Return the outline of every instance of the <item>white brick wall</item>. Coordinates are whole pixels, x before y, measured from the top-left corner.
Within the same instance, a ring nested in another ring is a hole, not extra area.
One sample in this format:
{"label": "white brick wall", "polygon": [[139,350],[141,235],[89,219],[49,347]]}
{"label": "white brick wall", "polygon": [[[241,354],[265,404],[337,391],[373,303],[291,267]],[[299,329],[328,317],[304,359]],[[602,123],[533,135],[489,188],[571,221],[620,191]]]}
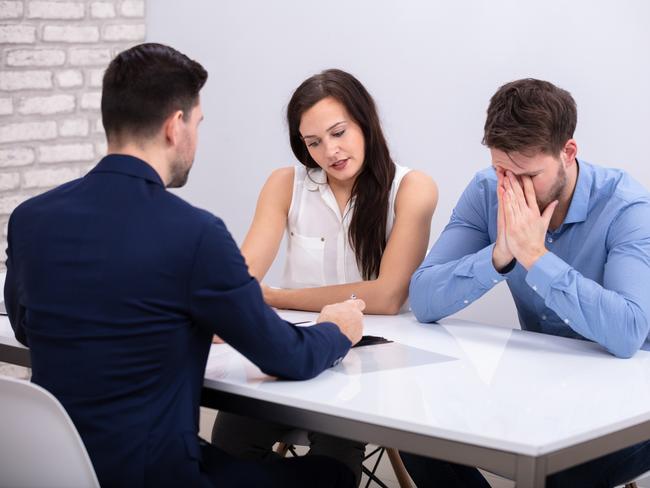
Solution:
{"label": "white brick wall", "polygon": [[[10,1],[0,0],[0,226],[5,229],[10,212],[24,200],[62,183],[84,175],[107,151],[100,113],[102,74],[115,53],[145,40],[145,2],[130,0],[30,0]],[[4,268],[6,229],[0,236],[0,269]]]}
{"label": "white brick wall", "polygon": [[27,1],[27,18],[32,19],[83,19],[85,16],[85,7],[84,2],[45,1]]}
{"label": "white brick wall", "polygon": [[23,7],[24,9],[23,1],[0,1],[0,19],[14,19],[21,18],[23,14]]}
{"label": "white brick wall", "polygon": [[13,113],[13,103],[11,98],[0,98],[0,115],[9,115]]}
{"label": "white brick wall", "polygon": [[65,60],[65,51],[60,49],[36,49],[22,50],[8,51],[6,59],[6,64],[11,67],[26,66],[60,66],[64,64]]}
{"label": "white brick wall", "polygon": [[79,70],[69,69],[58,71],[55,75],[56,82],[59,88],[65,88],[78,87],[83,85],[83,73]]}
{"label": "white brick wall", "polygon": [[30,44],[36,42],[36,27],[29,25],[0,25],[0,44]]}
{"label": "white brick wall", "polygon": [[60,25],[45,25],[43,31],[43,40],[47,41],[69,43],[93,43],[99,41],[99,28],[96,26]]}
{"label": "white brick wall", "polygon": [[31,89],[47,89],[52,87],[52,73],[49,71],[4,71],[0,73],[0,90],[7,91],[11,91]]}
{"label": "white brick wall", "polygon": [[20,99],[18,107],[18,113],[26,115],[31,114],[39,114],[44,115],[73,112],[75,108],[75,95],[63,94],[52,95],[35,97],[28,97]]}
{"label": "white brick wall", "polygon": [[32,148],[17,147],[16,148],[4,149],[0,149],[0,168],[7,167],[11,167],[31,165],[35,160],[35,154]]}
{"label": "white brick wall", "polygon": [[69,54],[70,56],[70,65],[75,66],[95,66],[100,65],[106,67],[111,59],[111,52],[109,48],[89,49],[71,49]]}
{"label": "white brick wall", "polygon": [[115,6],[113,2],[108,2],[104,1],[102,2],[92,2],[90,5],[91,17],[100,19],[111,18],[115,18],[116,14]]}

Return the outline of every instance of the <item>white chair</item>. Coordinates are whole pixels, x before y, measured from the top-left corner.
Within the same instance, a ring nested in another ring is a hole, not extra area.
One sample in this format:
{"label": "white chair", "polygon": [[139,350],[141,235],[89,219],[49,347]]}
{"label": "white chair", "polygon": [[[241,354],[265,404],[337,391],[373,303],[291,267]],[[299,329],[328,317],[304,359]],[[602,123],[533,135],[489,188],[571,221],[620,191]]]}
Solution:
{"label": "white chair", "polygon": [[15,488],[52,487],[81,488],[99,488],[99,484],[85,447],[75,427],[66,412],[56,398],[43,388],[26,381],[0,376],[0,486]]}

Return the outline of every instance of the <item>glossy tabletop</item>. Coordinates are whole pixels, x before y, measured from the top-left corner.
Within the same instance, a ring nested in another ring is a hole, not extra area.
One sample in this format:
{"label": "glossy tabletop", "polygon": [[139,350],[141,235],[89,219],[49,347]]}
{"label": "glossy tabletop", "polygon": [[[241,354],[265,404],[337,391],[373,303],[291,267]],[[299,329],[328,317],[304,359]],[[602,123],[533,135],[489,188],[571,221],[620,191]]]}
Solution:
{"label": "glossy tabletop", "polygon": [[[632,359],[616,359],[594,343],[450,319],[443,320],[440,324],[419,324],[410,313],[397,316],[366,316],[364,333],[389,339],[392,343],[352,349],[342,363],[311,380],[302,382],[283,381],[264,375],[258,368],[227,345],[213,345],[206,370],[205,386],[275,403],[289,404],[295,407],[454,441],[531,456],[538,456],[650,420],[650,352],[640,351]],[[285,311],[280,314],[288,320],[296,322],[315,318],[315,314]]]}
{"label": "glossy tabletop", "polygon": [[[351,349],[341,363],[309,381],[287,381],[269,377],[228,345],[212,345],[205,374],[204,403],[211,393],[220,400],[206,403],[221,408],[223,398],[236,399],[235,411],[276,420],[355,439],[369,441],[458,462],[478,465],[517,480],[517,486],[542,487],[546,475],[650,437],[650,352],[640,351],[631,359],[616,359],[594,343],[446,318],[438,324],[419,324],[410,313],[397,316],[366,316],[364,334],[386,338],[394,342]],[[6,317],[0,317],[0,354],[25,350],[16,340]],[[281,311],[281,315],[291,322],[314,321],[316,313]]]}

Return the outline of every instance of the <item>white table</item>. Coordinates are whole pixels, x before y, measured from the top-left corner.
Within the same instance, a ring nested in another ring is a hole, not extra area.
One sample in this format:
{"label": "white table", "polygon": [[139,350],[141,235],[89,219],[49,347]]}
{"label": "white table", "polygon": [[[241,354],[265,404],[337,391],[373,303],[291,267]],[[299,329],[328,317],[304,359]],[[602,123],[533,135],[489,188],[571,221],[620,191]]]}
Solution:
{"label": "white table", "polygon": [[[476,465],[515,480],[520,487],[542,487],[546,476],[650,437],[650,353],[642,351],[629,360],[616,359],[593,343],[448,319],[440,324],[418,324],[410,314],[396,317],[368,316],[365,333],[385,337],[401,344],[447,356],[453,360],[403,367],[399,364],[418,363],[422,355],[396,351],[392,344],[353,349],[340,366],[306,382],[277,381],[262,374],[259,369],[226,345],[213,347],[205,375],[205,403],[260,417],[286,422],[298,426],[465,464]],[[282,312],[285,319],[297,321],[313,318],[314,314],[299,312]]]}
{"label": "white table", "polygon": [[[650,438],[650,353],[641,351],[629,360],[616,359],[593,343],[449,319],[440,324],[418,324],[410,314],[395,317],[367,316],[365,333],[385,337],[396,343],[353,349],[340,365],[307,382],[280,381],[262,374],[259,369],[227,345],[213,345],[206,369],[203,401],[205,405],[282,422],[309,429],[396,448],[441,459],[478,466],[515,480],[519,487],[543,487],[545,476]],[[284,317],[295,322],[314,318],[315,314],[300,312],[282,312]],[[0,334],[7,328],[0,324]]]}

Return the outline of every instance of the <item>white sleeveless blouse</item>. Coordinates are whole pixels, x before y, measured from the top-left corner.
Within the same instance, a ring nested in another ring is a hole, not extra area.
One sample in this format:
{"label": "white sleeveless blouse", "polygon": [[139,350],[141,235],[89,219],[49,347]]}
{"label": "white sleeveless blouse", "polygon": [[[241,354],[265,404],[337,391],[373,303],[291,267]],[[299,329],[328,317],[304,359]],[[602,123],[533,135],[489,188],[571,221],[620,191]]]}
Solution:
{"label": "white sleeveless blouse", "polygon": [[[317,287],[363,281],[353,250],[350,246],[348,232],[352,214],[350,202],[346,207],[344,214],[341,214],[334,196],[327,182],[326,173],[320,168],[308,170],[302,165],[295,165],[294,172],[293,194],[287,221],[287,247],[285,267],[281,286],[287,288]],[[396,171],[390,190],[386,232],[387,240],[392,229],[395,216],[395,200],[401,180],[411,169],[396,165]]]}

